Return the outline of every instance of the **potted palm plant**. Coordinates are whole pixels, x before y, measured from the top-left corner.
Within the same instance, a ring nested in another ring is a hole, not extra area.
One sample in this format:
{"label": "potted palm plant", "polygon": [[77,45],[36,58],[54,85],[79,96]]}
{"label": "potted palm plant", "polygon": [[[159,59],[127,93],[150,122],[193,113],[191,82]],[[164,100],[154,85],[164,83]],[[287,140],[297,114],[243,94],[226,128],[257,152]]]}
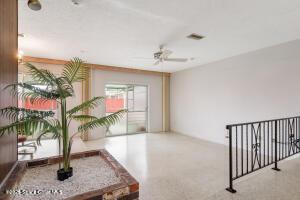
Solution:
{"label": "potted palm plant", "polygon": [[[43,111],[27,109],[15,107],[7,107],[0,110],[0,116],[8,118],[10,120],[10,124],[0,127],[0,135],[17,133],[21,128],[25,134],[38,133],[37,142],[39,144],[42,137],[51,134],[53,138],[58,139],[59,142],[62,141],[62,160],[63,166],[61,169],[61,163],[57,173],[57,178],[62,181],[72,176],[73,172],[70,163],[71,150],[73,138],[76,134],[87,131],[94,128],[104,126],[109,126],[117,123],[126,111],[127,110],[121,110],[107,116],[102,117],[98,117],[86,114],[82,114],[86,111],[94,108],[103,102],[104,97],[95,97],[81,104],[70,109],[67,109],[67,99],[74,96],[75,92],[73,86],[74,82],[81,82],[87,79],[89,74],[87,66],[80,58],[74,58],[64,65],[63,71],[59,77],[49,71],[44,69],[40,69],[29,63],[24,64],[28,70],[29,75],[31,75],[33,81],[24,83],[16,83],[5,87],[11,89],[12,95],[15,95],[24,100],[28,100],[32,103],[37,104],[42,104],[49,100],[58,102],[60,110],[60,119],[55,118],[53,112],[49,111]],[[77,132],[70,135],[69,130],[69,125],[72,120],[76,120],[82,122],[78,127]],[[35,85],[45,85],[45,89],[41,89]]]}

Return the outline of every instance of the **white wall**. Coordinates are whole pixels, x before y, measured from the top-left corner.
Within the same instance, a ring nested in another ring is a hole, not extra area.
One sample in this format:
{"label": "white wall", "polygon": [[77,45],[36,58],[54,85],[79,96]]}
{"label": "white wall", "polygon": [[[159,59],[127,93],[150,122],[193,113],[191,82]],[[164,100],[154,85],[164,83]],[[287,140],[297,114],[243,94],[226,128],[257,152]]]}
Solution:
{"label": "white wall", "polygon": [[171,74],[171,129],[174,131],[211,141],[221,143],[226,143],[228,139],[225,139],[226,131],[225,126],[227,124],[285,117],[299,115],[300,107],[300,40],[296,40],[287,43],[263,49],[205,65]]}
{"label": "white wall", "polygon": [[[108,71],[92,70],[91,95],[92,97],[97,96],[105,96],[105,85],[109,83],[130,84],[136,84],[147,85],[149,94],[148,101],[149,106],[148,125],[148,132],[158,132],[162,131],[162,77],[155,75],[148,75],[129,73]],[[91,131],[89,139],[94,139],[104,137],[105,133],[104,128],[98,128]],[[96,116],[104,116],[105,112],[105,108],[104,105],[94,110],[93,114]]]}

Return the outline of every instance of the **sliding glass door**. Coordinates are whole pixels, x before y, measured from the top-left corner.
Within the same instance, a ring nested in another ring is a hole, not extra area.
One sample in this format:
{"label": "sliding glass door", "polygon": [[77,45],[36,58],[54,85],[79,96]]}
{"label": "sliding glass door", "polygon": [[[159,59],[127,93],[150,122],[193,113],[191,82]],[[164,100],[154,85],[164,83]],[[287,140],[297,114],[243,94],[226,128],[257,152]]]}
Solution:
{"label": "sliding glass door", "polygon": [[147,86],[140,85],[118,84],[107,84],[105,89],[106,95],[106,116],[121,109],[127,109],[128,111],[121,121],[117,124],[113,126],[106,127],[106,135],[108,136],[139,133],[147,132],[148,112],[148,90]]}

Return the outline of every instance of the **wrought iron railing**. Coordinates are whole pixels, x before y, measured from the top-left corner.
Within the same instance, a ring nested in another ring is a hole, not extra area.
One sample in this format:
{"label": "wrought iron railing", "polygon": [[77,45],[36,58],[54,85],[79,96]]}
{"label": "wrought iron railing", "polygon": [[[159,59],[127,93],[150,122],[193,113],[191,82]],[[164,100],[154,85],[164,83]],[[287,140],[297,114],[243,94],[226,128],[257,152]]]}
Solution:
{"label": "wrought iron railing", "polygon": [[255,122],[227,125],[226,128],[228,130],[229,138],[229,187],[225,189],[230,192],[235,193],[236,191],[233,187],[233,181],[239,178],[249,174],[272,164],[274,164],[273,169],[279,171],[278,165],[278,161],[294,155],[300,152],[300,117],[295,117],[278,119]]}

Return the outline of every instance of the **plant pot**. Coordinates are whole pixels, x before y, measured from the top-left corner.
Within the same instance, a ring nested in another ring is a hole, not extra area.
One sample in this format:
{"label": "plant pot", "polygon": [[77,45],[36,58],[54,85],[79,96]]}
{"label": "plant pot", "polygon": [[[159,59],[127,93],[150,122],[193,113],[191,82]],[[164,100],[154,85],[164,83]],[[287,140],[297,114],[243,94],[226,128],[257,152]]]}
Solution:
{"label": "plant pot", "polygon": [[67,174],[68,178],[73,176],[73,169],[74,168],[70,167],[67,172]]}
{"label": "plant pot", "polygon": [[63,168],[58,170],[57,171],[57,179],[61,181],[63,181],[67,179],[72,176],[73,176],[73,169],[71,166],[66,172]]}

